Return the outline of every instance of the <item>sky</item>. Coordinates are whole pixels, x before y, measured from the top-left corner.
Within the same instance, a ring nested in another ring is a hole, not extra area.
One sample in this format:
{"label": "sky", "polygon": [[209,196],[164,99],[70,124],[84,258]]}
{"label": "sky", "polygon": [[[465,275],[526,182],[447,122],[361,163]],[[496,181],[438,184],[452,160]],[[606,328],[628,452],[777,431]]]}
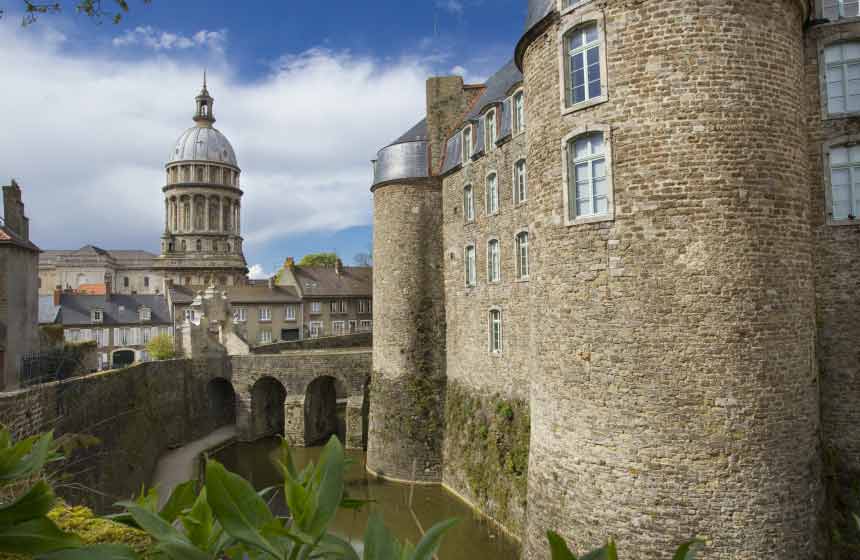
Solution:
{"label": "sky", "polygon": [[164,164],[179,135],[193,124],[194,99],[206,68],[217,128],[232,142],[242,171],[242,222],[246,260],[254,278],[272,274],[286,257],[335,250],[348,264],[356,254],[372,251],[371,161],[376,152],[424,117],[424,83],[428,76],[458,74],[471,83],[481,82],[510,59],[525,22],[526,0],[359,0],[238,2],[234,0],[130,0],[131,10],[120,23],[96,22],[75,13],[70,0],[62,13],[42,16],[33,26],[21,27],[21,0],[0,0],[0,175],[0,185],[14,177],[21,186],[34,241],[43,249],[74,249],[89,243],[107,249],[145,249],[157,254],[163,225]]}

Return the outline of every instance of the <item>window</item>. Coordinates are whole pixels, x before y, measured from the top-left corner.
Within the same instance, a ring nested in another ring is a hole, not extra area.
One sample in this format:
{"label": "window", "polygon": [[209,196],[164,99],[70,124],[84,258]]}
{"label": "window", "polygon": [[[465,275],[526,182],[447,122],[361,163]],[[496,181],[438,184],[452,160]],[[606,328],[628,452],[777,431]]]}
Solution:
{"label": "window", "polygon": [[336,336],[340,336],[346,334],[346,321],[333,321],[332,324],[332,334]]}
{"label": "window", "polygon": [[367,332],[372,330],[372,326],[373,322],[372,320],[361,320],[359,323],[359,327],[361,331]]}
{"label": "window", "polygon": [[467,126],[463,129],[462,136],[462,163],[465,164],[470,160],[473,151],[472,144],[472,126]]}
{"label": "window", "polygon": [[860,42],[847,42],[828,46],[824,51],[827,110],[828,114],[835,114],[860,111]]}
{"label": "window", "polygon": [[147,307],[141,307],[139,311],[139,316],[141,321],[150,321],[151,319],[151,309]]}
{"label": "window", "polygon": [[475,286],[477,282],[476,277],[476,252],[474,246],[470,245],[465,248],[464,257],[465,285],[468,287]]}
{"label": "window", "polygon": [[321,302],[317,301],[312,301],[311,304],[310,313],[315,314],[319,314],[321,311]]}
{"label": "window", "polygon": [[184,314],[184,316],[186,320],[194,322],[196,319],[195,311],[192,309],[185,309]]}
{"label": "window", "polygon": [[515,163],[514,168],[514,200],[517,205],[527,200],[527,188],[526,163],[523,158]]}
{"label": "window", "polygon": [[603,132],[590,132],[572,138],[567,144],[567,172],[568,176],[567,197],[569,219],[574,220],[585,217],[606,216],[610,214],[610,193],[606,162],[607,154]]}
{"label": "window", "polygon": [[520,91],[514,94],[512,103],[513,109],[512,115],[513,121],[512,123],[513,133],[517,134],[525,130],[524,98],[524,91]]}
{"label": "window", "polygon": [[517,260],[516,267],[518,279],[527,279],[529,275],[529,266],[528,245],[529,237],[528,232],[519,232],[516,237],[516,256]]}
{"label": "window", "polygon": [[102,348],[108,346],[108,333],[107,329],[94,329],[94,337],[98,347]]}
{"label": "window", "polygon": [[485,148],[488,152],[494,146],[497,139],[496,112],[494,109],[487,112],[485,116]]}
{"label": "window", "polygon": [[287,305],[285,308],[285,320],[292,321],[296,320],[296,305]]}
{"label": "window", "polygon": [[486,177],[486,211],[487,215],[492,215],[498,213],[499,209],[499,199],[497,175],[492,173]]}
{"label": "window", "polygon": [[372,312],[372,300],[367,299],[363,299],[358,301],[358,312],[363,314]]}
{"label": "window", "polygon": [[498,282],[500,279],[500,244],[497,239],[493,239],[488,242],[487,249],[487,276],[488,282]]}
{"label": "window", "polygon": [[202,242],[199,238],[197,241],[196,239],[196,250],[197,252],[201,252],[202,250]]}
{"label": "window", "polygon": [[835,220],[856,219],[860,210],[860,145],[836,147],[830,150],[831,184],[831,217]]}
{"label": "window", "polygon": [[102,323],[103,321],[103,310],[99,309],[94,309],[92,312],[92,318],[91,318],[93,323]]}
{"label": "window", "polygon": [[323,327],[323,323],[320,321],[310,321],[309,324],[309,332],[311,338],[317,338],[322,335]]}
{"label": "window", "polygon": [[489,351],[496,354],[501,353],[502,347],[502,324],[501,311],[497,309],[494,309],[489,311]]}
{"label": "window", "polygon": [[258,343],[263,344],[267,344],[272,342],[272,334],[270,330],[265,329],[258,332]]}
{"label": "window", "polygon": [[238,306],[233,308],[233,322],[247,322],[247,308],[245,307]]}
{"label": "window", "polygon": [[259,321],[263,322],[267,322],[271,321],[271,312],[270,307],[264,306],[259,308]]}
{"label": "window", "polygon": [[822,10],[822,14],[824,18],[832,20],[847,17],[853,17],[860,16],[860,1],[856,0],[823,0]]}
{"label": "window", "polygon": [[126,288],[128,288],[130,284],[129,278],[128,277],[124,277],[123,280],[123,286]]}
{"label": "window", "polygon": [[464,186],[464,218],[466,222],[471,222],[475,220],[475,216],[474,192],[471,185]]}
{"label": "window", "polygon": [[141,331],[142,339],[142,344],[147,344],[150,342],[151,336],[151,329],[147,327],[143,327]]}
{"label": "window", "polygon": [[124,346],[131,344],[132,337],[130,328],[126,327],[118,328],[119,339],[118,344]]}
{"label": "window", "polygon": [[357,321],[355,320],[349,320],[348,323],[348,333],[352,334],[353,333],[357,332]]}
{"label": "window", "polygon": [[143,284],[145,288],[149,288],[150,285],[149,278],[148,276],[144,276],[143,279]]}
{"label": "window", "polygon": [[80,334],[79,330],[75,329],[67,329],[64,331],[64,335],[66,342],[74,343],[79,341]]}
{"label": "window", "polygon": [[573,106],[600,97],[602,93],[600,39],[600,33],[597,23],[592,23],[573,29],[565,35],[564,44],[567,51],[566,78],[567,89],[566,96],[566,106]]}

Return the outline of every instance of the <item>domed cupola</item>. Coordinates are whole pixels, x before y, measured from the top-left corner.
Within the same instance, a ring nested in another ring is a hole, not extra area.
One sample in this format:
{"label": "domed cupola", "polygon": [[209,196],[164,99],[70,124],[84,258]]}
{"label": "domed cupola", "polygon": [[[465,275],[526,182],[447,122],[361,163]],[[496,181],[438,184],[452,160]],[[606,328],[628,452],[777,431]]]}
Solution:
{"label": "domed cupola", "polygon": [[193,161],[222,163],[238,168],[237,160],[232,146],[225,136],[218,130],[212,126],[215,121],[213,109],[214,100],[208,92],[205,75],[202,89],[195,99],[196,103],[196,110],[193,119],[197,125],[184,131],[177,141],[168,159],[168,165],[179,162]]}

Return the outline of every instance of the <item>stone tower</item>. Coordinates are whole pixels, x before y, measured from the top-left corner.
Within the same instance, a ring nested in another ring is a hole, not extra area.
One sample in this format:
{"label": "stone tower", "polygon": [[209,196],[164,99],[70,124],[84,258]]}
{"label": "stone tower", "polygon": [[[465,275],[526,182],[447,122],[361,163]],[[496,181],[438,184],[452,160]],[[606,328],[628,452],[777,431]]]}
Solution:
{"label": "stone tower", "polygon": [[166,165],[166,184],[162,189],[165,199],[165,225],[161,240],[161,253],[156,262],[156,268],[175,284],[199,289],[212,285],[222,287],[242,284],[246,282],[247,267],[242,248],[240,171],[233,148],[225,136],[213,126],[215,119],[213,109],[214,99],[209,95],[204,74],[203,88],[196,97],[195,125],[185,131],[178,139]]}
{"label": "stone tower", "polygon": [[[802,0],[748,0],[636,2],[617,0],[566,3],[553,0],[530,0],[528,28],[517,48],[517,60],[524,74],[531,190],[529,209],[533,242],[530,302],[533,330],[530,368],[532,413],[525,554],[529,558],[548,558],[545,530],[557,529],[581,551],[614,535],[628,558],[662,558],[672,545],[697,534],[711,537],[705,558],[813,558],[820,493],[812,242],[808,217],[809,181],[803,131],[803,25],[808,7]],[[580,144],[569,144],[597,130],[606,149],[611,210],[600,219],[569,220],[568,190]],[[603,95],[581,103],[565,103],[564,92],[585,97],[568,83],[558,60],[585,44],[600,45],[603,68],[591,75]]]}

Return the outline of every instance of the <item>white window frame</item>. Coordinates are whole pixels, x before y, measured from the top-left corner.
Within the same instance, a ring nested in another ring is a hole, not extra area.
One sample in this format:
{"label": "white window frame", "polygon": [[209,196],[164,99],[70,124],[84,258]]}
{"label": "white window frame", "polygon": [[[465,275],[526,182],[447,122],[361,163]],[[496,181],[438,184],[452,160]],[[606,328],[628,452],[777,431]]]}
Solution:
{"label": "white window frame", "polygon": [[[501,282],[501,264],[502,260],[501,253],[501,244],[499,239],[494,237],[487,240],[487,279],[488,283],[497,283]],[[495,247],[495,253],[491,252],[493,247]]]}
{"label": "white window frame", "polygon": [[145,345],[149,343],[151,339],[152,334],[150,328],[148,327],[142,327],[141,332],[141,336],[142,344]]}
{"label": "white window frame", "polygon": [[467,244],[464,249],[464,282],[466,287],[475,287],[477,284],[477,253],[475,244]]}
{"label": "white window frame", "polygon": [[358,302],[358,314],[367,314],[372,312],[372,304],[371,300],[367,299],[360,299]]}
{"label": "white window frame", "polygon": [[485,113],[484,120],[485,151],[488,152],[494,148],[497,140],[498,140],[498,125],[497,112],[495,108],[491,108]]}
{"label": "white window frame", "polygon": [[[517,231],[514,238],[515,254],[515,272],[517,281],[529,281],[530,260],[529,249],[529,233],[528,229],[522,229]],[[521,242],[524,235],[525,243]]]}
{"label": "white window frame", "polygon": [[470,223],[474,222],[476,218],[475,205],[475,191],[472,184],[466,184],[463,189],[464,211],[464,220],[466,223]]}
{"label": "white window frame", "polygon": [[461,146],[462,154],[462,164],[464,165],[470,162],[473,150],[474,150],[473,133],[473,128],[471,124],[465,126],[462,131]]}
{"label": "white window frame", "polygon": [[332,321],[332,336],[341,336],[346,334],[346,321],[342,320]]}
{"label": "white window frame", "polygon": [[141,321],[151,321],[152,317],[152,310],[147,307],[141,307],[139,311],[139,317]]}
{"label": "white window frame", "polygon": [[[832,149],[848,147],[860,144],[860,134],[837,137],[824,144],[822,152],[822,168],[824,172],[824,181],[826,224],[834,226],[855,226],[860,225],[860,204],[857,191],[860,187],[860,172],[860,162],[839,165],[840,168],[853,169],[849,171],[851,179],[851,190],[850,194],[855,218],[834,218],[833,213],[833,194],[831,154]],[[857,177],[856,183],[854,177]]]}
{"label": "white window frame", "polygon": [[511,96],[512,130],[513,135],[515,136],[525,131],[526,126],[524,100],[524,91],[521,87]]}
{"label": "white window frame", "polygon": [[357,320],[353,319],[347,321],[347,333],[350,334],[357,332],[358,328],[358,324]]}
{"label": "white window frame", "polygon": [[313,314],[321,314],[321,302],[319,301],[312,301],[310,304],[310,313]]}
{"label": "white window frame", "polygon": [[[488,312],[487,318],[488,320],[488,350],[491,355],[501,355],[504,349],[503,326],[503,317],[502,310],[497,307],[491,307]],[[498,337],[496,337],[495,320],[494,315],[498,314]]]}
{"label": "white window frame", "polygon": [[[614,220],[615,215],[614,194],[614,184],[612,158],[612,139],[611,128],[607,125],[593,125],[572,131],[562,139],[562,184],[563,206],[565,225],[576,225]],[[602,132],[604,140],[604,152],[607,187],[607,212],[603,214],[576,216],[571,216],[569,202],[569,180],[571,172],[568,155],[568,147],[577,137],[596,132]]]}
{"label": "white window frame", "polygon": [[296,321],[296,306],[293,304],[287,304],[285,307],[284,317],[285,315],[285,321]]}
{"label": "white window frame", "polygon": [[[849,15],[845,15],[845,4],[858,4],[856,0],[822,0],[818,3],[820,8],[818,15],[822,18],[830,19],[826,14],[827,8],[836,8],[836,14],[835,21],[843,19],[854,18],[860,16],[860,14]],[[860,6],[858,6],[858,10],[860,10]],[[830,4],[827,6],[824,4]]]}
{"label": "white window frame", "polygon": [[258,312],[259,322],[271,322],[271,308],[268,306],[260,306]]}
{"label": "white window frame", "polygon": [[259,331],[257,336],[258,344],[267,344],[271,343],[273,339],[271,330],[267,328]]}
{"label": "white window frame", "polygon": [[247,322],[247,312],[248,308],[245,306],[233,306],[233,321],[242,323]]}
{"label": "white window frame", "polygon": [[373,321],[371,320],[360,320],[359,323],[359,327],[360,331],[365,331],[363,332],[372,331],[373,325]]}
{"label": "white window frame", "polygon": [[[514,163],[513,170],[513,178],[512,182],[513,188],[513,198],[515,206],[527,202],[528,198],[528,176],[526,158],[524,157],[519,159]],[[520,164],[522,164],[522,189],[520,189]]]}
{"label": "white window frame", "polygon": [[[561,112],[565,114],[581,110],[608,101],[609,97],[609,87],[607,67],[605,27],[603,13],[598,11],[593,11],[569,19],[569,23],[559,31],[559,47],[560,101]],[[568,37],[578,29],[592,25],[596,25],[598,33],[598,40],[580,49],[587,50],[596,46],[599,50],[598,56],[600,68],[601,91],[599,96],[589,98],[577,103],[573,103],[572,81],[573,77],[569,72],[571,54],[568,50]]]}
{"label": "white window frame", "polygon": [[190,308],[186,308],[184,311],[184,319],[193,322],[196,320],[196,315],[194,310]]}
{"label": "white window frame", "polygon": [[[844,45],[852,43],[860,46],[860,34],[846,34],[840,35],[837,41],[822,42],[819,46],[819,82],[822,116],[826,119],[833,119],[860,114],[860,109],[850,111],[847,109],[849,93],[847,87],[848,65],[853,64],[860,64],[860,57],[848,59],[844,58]],[[837,112],[829,110],[831,105],[828,86],[833,70],[841,73],[844,104],[843,111]],[[840,61],[835,63],[827,63],[826,58],[826,50],[837,47],[841,48]],[[860,88],[855,94],[860,94]]]}
{"label": "white window frame", "polygon": [[323,321],[309,321],[309,338],[319,338],[324,334],[323,329]]}
{"label": "white window frame", "polygon": [[[491,216],[499,214],[500,209],[499,182],[498,172],[494,171],[490,171],[485,178],[485,209],[486,215]],[[490,181],[491,177],[494,179],[493,184],[494,189],[491,191],[490,186]],[[495,207],[491,209],[491,200],[495,202]],[[494,193],[494,197],[491,198],[491,192]]]}

